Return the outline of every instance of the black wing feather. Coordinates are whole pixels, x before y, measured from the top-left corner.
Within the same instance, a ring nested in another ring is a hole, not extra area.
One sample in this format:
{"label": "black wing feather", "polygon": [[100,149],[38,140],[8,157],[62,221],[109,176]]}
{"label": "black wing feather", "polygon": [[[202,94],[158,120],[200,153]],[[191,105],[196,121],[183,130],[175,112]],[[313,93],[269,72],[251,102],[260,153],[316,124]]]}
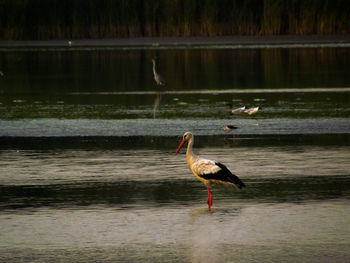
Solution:
{"label": "black wing feather", "polygon": [[201,174],[200,176],[205,179],[208,180],[217,180],[234,184],[239,188],[241,189],[241,188],[245,187],[245,184],[235,175],[230,172],[226,166],[220,163],[216,162],[215,163],[216,165],[221,168],[218,172],[214,173],[206,174]]}

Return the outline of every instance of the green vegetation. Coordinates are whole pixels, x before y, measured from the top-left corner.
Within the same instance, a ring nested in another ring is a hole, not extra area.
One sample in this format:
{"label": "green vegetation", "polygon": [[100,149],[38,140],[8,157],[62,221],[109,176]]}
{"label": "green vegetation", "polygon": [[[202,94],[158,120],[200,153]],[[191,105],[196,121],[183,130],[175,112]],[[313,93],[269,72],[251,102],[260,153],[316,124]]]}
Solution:
{"label": "green vegetation", "polygon": [[136,37],[193,36],[253,35],[273,35],[290,34],[294,35],[327,34],[350,34],[350,6],[348,1],[344,0],[0,0],[0,39],[6,40],[37,39],[60,39],[103,38]]}

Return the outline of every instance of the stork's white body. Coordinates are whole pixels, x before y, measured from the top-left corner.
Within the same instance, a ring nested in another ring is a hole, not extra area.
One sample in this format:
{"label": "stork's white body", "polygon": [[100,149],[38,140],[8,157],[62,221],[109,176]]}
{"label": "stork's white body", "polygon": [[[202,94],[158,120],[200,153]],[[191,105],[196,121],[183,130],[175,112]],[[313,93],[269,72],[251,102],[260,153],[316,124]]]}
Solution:
{"label": "stork's white body", "polygon": [[213,174],[217,173],[220,169],[215,163],[214,161],[201,158],[198,157],[194,155],[189,156],[191,155],[186,154],[186,159],[188,166],[191,171],[196,177],[199,180],[203,182],[206,186],[210,186],[210,180],[203,179],[203,175],[208,174]]}

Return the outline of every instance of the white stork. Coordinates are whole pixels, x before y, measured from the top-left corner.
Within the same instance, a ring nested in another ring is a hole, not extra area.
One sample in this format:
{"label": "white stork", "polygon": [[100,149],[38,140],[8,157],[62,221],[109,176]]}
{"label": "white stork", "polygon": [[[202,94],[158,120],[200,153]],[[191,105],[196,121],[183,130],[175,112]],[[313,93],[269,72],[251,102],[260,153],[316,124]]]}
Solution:
{"label": "white stork", "polygon": [[246,185],[235,175],[230,172],[226,166],[218,162],[201,158],[197,156],[193,153],[192,149],[194,142],[194,137],[191,132],[184,132],[183,139],[178,148],[175,154],[178,154],[180,150],[187,141],[188,143],[186,155],[186,160],[189,168],[196,178],[201,181],[206,185],[208,193],[208,197],[207,201],[209,212],[212,205],[212,196],[210,190],[211,184],[220,184],[234,186],[240,189]]}

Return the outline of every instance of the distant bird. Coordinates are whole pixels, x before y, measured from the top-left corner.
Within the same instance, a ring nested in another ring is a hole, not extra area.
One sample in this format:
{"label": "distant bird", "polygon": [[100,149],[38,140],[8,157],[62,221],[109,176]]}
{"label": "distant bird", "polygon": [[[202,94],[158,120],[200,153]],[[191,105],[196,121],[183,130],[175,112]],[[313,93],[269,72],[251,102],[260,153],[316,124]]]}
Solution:
{"label": "distant bird", "polygon": [[226,166],[218,162],[201,158],[197,156],[192,152],[192,148],[194,143],[194,137],[191,132],[185,132],[182,141],[179,146],[176,152],[177,155],[181,149],[186,142],[188,142],[186,156],[186,160],[189,168],[196,178],[205,184],[207,188],[208,193],[208,197],[207,202],[209,212],[211,209],[212,203],[213,203],[211,194],[210,189],[211,184],[220,184],[234,186],[240,189],[246,185],[235,175],[230,172]]}
{"label": "distant bird", "polygon": [[161,75],[157,73],[156,68],[156,60],[154,59],[152,59],[153,65],[153,69],[154,79],[157,84],[161,86],[165,86],[166,85],[166,81],[165,80]]}
{"label": "distant bird", "polygon": [[238,129],[238,127],[233,125],[225,125],[221,127],[224,128],[222,129],[228,132],[235,129]]}
{"label": "distant bird", "polygon": [[257,107],[250,108],[245,110],[244,112],[250,115],[256,114],[260,108],[259,106]]}
{"label": "distant bird", "polygon": [[[227,143],[227,137],[228,139],[229,133],[233,130],[238,129],[238,127],[233,125],[223,125],[222,127],[224,131],[226,131],[228,133],[225,137],[224,139]],[[235,135],[232,131],[232,135],[233,141],[235,144]]]}
{"label": "distant bird", "polygon": [[0,72],[0,75],[1,77],[5,75],[4,74],[1,70]]}
{"label": "distant bird", "polygon": [[244,106],[242,107],[241,107],[234,109],[230,111],[230,114],[240,114],[245,111],[246,107]]}
{"label": "distant bird", "polygon": [[68,41],[68,46],[72,46],[72,41]]}

